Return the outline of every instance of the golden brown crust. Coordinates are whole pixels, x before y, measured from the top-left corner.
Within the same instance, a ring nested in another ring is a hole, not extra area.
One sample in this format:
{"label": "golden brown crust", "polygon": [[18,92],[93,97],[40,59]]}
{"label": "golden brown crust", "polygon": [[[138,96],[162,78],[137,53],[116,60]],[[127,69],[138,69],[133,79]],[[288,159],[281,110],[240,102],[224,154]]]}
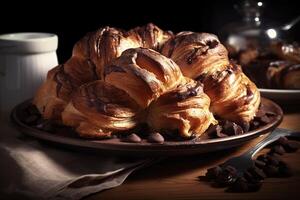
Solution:
{"label": "golden brown crust", "polygon": [[216,122],[212,114],[209,110],[210,104],[210,100],[208,96],[203,92],[203,85],[199,82],[187,79],[186,83],[178,85],[179,86],[175,89],[162,95],[159,99],[153,102],[149,107],[149,112],[148,116],[147,121],[150,127],[158,131],[166,130],[177,131],[183,137],[197,136],[198,137],[206,131],[210,124],[214,124]]}
{"label": "golden brown crust", "polygon": [[272,88],[273,87],[277,88],[292,89],[300,89],[300,64],[296,64],[288,61],[274,61],[276,62],[271,62],[267,70],[267,78],[269,83],[269,87]]}
{"label": "golden brown crust", "polygon": [[145,48],[138,48],[134,49],[129,49],[123,52],[122,56],[117,59],[113,61],[112,65],[106,66],[104,73],[104,80],[109,83],[127,92],[142,108],[146,108],[153,100],[157,99],[160,95],[169,90],[177,86],[181,82],[183,77],[179,67],[173,61],[168,58],[153,50]]}
{"label": "golden brown crust", "polygon": [[227,51],[214,34],[203,33],[181,32],[165,44],[162,50],[162,54],[169,56],[179,65],[184,75],[191,78],[196,79],[204,83],[204,90],[212,100],[211,107],[212,112],[222,118],[241,123],[245,121],[248,122],[253,119],[260,103],[260,95],[256,86],[244,75],[239,66],[229,62]]}
{"label": "golden brown crust", "polygon": [[223,46],[215,35],[206,33],[182,32],[177,34],[174,38],[170,39],[162,48],[162,54],[169,57],[177,63],[180,67],[184,75],[194,79],[204,73],[210,73],[220,69],[220,67],[225,66],[229,64],[228,57],[227,49]]}
{"label": "golden brown crust", "polygon": [[134,127],[137,123],[138,118],[137,114],[141,111],[136,103],[131,99],[127,93],[103,81],[98,80],[81,86],[73,95],[71,101],[63,112],[62,115],[63,124],[74,127],[80,135],[84,137],[97,138],[108,137],[114,131],[126,130]]}
{"label": "golden brown crust", "polygon": [[212,100],[211,108],[212,112],[222,118],[226,119],[231,120],[238,123],[248,122],[252,120],[257,110],[260,103],[260,94],[257,88],[254,83],[249,80],[238,65],[231,63],[226,70],[222,71],[218,71],[210,76],[206,76],[202,81],[205,86],[205,92]]}
{"label": "golden brown crust", "polygon": [[104,66],[111,64],[112,60],[120,56],[122,52],[129,48],[146,47],[157,49],[171,36],[171,34],[163,31],[153,24],[149,24],[143,27],[138,27],[127,32],[122,30],[110,27],[105,27],[93,32],[88,33],[74,45],[72,56],[66,63],[57,67],[53,70],[49,71],[47,80],[43,84],[37,92],[33,102],[46,119],[54,119],[59,121],[61,112],[69,101],[72,94],[76,88],[83,84],[94,80],[103,79],[103,74]]}
{"label": "golden brown crust", "polygon": [[34,98],[33,103],[38,109],[45,119],[53,119],[58,121],[62,120],[60,115],[64,108],[67,104],[76,88],[83,84],[97,79],[97,76],[95,72],[95,66],[88,60],[76,57],[71,57],[65,64],[57,66],[48,72],[46,81],[42,85],[37,92]]}
{"label": "golden brown crust", "polygon": [[[260,102],[259,92],[256,87],[242,72],[239,66],[229,63],[227,51],[215,35],[206,33],[181,32],[174,37],[172,33],[163,31],[153,24],[148,24],[144,26],[135,28],[127,32],[115,28],[105,27],[88,34],[74,45],[72,57],[64,64],[58,66],[49,72],[46,80],[37,93],[33,101],[45,118],[61,121],[66,125],[74,127],[81,137],[96,138],[108,137],[114,133],[130,129],[142,122],[147,123],[155,130],[177,130],[182,137],[199,136],[212,124],[216,122],[210,110],[220,117],[238,122],[250,121],[253,117]],[[200,82],[204,83],[204,93],[202,87]],[[196,81],[188,78],[198,79]]]}
{"label": "golden brown crust", "polygon": [[154,50],[159,51],[163,44],[173,36],[173,33],[169,31],[164,31],[155,25],[151,23],[149,23],[146,25],[141,27],[137,27],[127,32],[127,35],[131,35],[136,37],[136,39],[138,39],[141,45],[140,46],[145,48],[149,48]]}

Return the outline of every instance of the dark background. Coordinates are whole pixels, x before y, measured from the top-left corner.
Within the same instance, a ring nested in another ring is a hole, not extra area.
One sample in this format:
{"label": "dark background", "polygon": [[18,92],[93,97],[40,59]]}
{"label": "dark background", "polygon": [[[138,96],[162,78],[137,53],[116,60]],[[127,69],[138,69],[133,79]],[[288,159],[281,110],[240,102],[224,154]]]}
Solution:
{"label": "dark background", "polygon": [[[64,62],[71,54],[73,44],[82,37],[85,33],[107,25],[127,29],[150,22],[154,23],[163,29],[170,30],[177,32],[184,30],[188,30],[202,32],[211,32],[216,34],[220,33],[222,27],[229,22],[240,20],[242,18],[232,6],[241,1],[235,0],[229,0],[223,1],[219,0],[195,1],[180,0],[167,2],[157,1],[142,0],[140,1],[123,1],[123,3],[111,0],[101,1],[88,1],[74,2],[68,1],[64,2],[46,1],[39,1],[34,3],[24,2],[13,2],[9,5],[3,6],[0,15],[2,20],[0,33],[19,32],[49,32],[56,33],[59,37],[58,57],[60,62]],[[285,0],[263,0],[265,6],[262,18],[279,24],[287,22],[298,15],[300,15],[300,10],[297,1]],[[291,32],[295,39],[300,41],[300,24]],[[14,11],[15,4],[19,7]]]}

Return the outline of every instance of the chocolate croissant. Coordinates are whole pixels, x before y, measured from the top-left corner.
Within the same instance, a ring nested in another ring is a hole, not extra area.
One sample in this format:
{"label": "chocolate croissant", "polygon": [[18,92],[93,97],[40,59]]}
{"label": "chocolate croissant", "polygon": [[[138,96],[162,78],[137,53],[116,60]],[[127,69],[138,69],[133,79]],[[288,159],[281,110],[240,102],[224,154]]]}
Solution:
{"label": "chocolate croissant", "polygon": [[137,125],[138,119],[138,114],[141,110],[134,100],[124,91],[117,88],[110,84],[100,80],[98,80],[81,86],[74,94],[71,100],[62,113],[62,118],[63,124],[73,127],[78,132],[81,137],[90,138],[100,138],[109,137],[115,131],[127,130]]}
{"label": "chocolate croissant", "polygon": [[100,28],[99,30],[87,34],[74,45],[72,56],[65,64],[57,66],[57,67],[49,72],[46,80],[37,92],[32,104],[36,105],[43,117],[47,119],[52,119],[57,121],[61,121],[61,113],[69,101],[72,94],[80,85],[96,80],[100,80],[103,79],[104,66],[109,65],[112,60],[120,56],[122,52],[129,48],[144,47],[156,49],[159,49],[164,42],[172,36],[172,33],[163,31],[156,26],[150,23],[143,27],[138,27],[127,32],[114,28],[108,27]]}
{"label": "chocolate croissant", "polygon": [[204,86],[204,91],[211,99],[211,109],[213,113],[222,118],[230,120],[239,123],[249,122],[254,117],[260,103],[260,94],[256,86],[244,75],[239,66],[229,62],[227,51],[215,35],[206,33],[181,32],[171,39],[163,46],[162,53],[175,61],[180,67],[184,75],[197,80],[203,82]]}
{"label": "chocolate croissant", "polygon": [[260,95],[255,85],[244,75],[239,66],[229,61],[227,51],[215,35],[204,33],[183,32],[174,36],[171,32],[166,32],[151,24],[141,27],[137,27],[127,32],[116,28],[104,27],[95,32],[89,33],[76,43],[73,49],[72,57],[64,64],[58,66],[48,72],[47,79],[38,91],[33,101],[44,118],[55,120],[75,129],[81,137],[92,138],[104,138],[116,133],[121,133],[133,128],[142,123],[147,123],[152,130],[159,131],[170,130],[177,133],[183,137],[199,136],[204,133],[209,126],[216,123],[213,114],[239,123],[248,122],[253,118],[260,102]]}
{"label": "chocolate croissant", "polygon": [[62,114],[62,119],[64,124],[75,128],[81,137],[96,138],[108,137],[114,133],[130,129],[141,123],[148,123],[153,130],[177,130],[182,137],[199,136],[206,131],[210,124],[215,123],[214,117],[209,110],[210,104],[210,98],[203,92],[202,83],[183,77],[179,67],[170,59],[153,50],[144,48],[137,48],[124,51],[121,56],[112,62],[112,64],[105,67],[104,81],[95,81],[81,86],[78,91],[74,93],[70,102]]}
{"label": "chocolate croissant", "polygon": [[210,107],[210,100],[208,96],[203,92],[203,86],[200,82],[194,81],[191,79],[187,79],[186,83],[180,84],[173,90],[164,94],[150,105],[148,110],[149,110],[147,121],[150,127],[158,131],[162,131],[169,130],[176,132],[177,131],[183,137],[199,136],[203,134],[211,124],[217,123],[209,109]]}
{"label": "chocolate croissant", "polygon": [[54,68],[48,72],[46,80],[37,91],[35,96],[33,100],[33,103],[38,109],[45,119],[51,119],[60,122],[61,120],[61,113],[69,101],[72,95],[76,88],[85,83],[90,82],[97,79],[97,76],[95,72],[95,66],[88,60],[83,59],[81,58],[73,57],[64,64],[58,66]]}
{"label": "chocolate croissant", "polygon": [[182,81],[183,77],[179,67],[178,68],[177,64],[170,59],[153,50],[145,48],[138,48],[134,49],[129,49],[123,52],[122,56],[113,61],[111,65],[106,66],[104,72],[104,78],[105,82],[109,83],[127,92],[142,108],[146,108],[152,101],[158,98],[161,94],[174,88]]}
{"label": "chocolate croissant", "polygon": [[267,78],[269,85],[269,87],[288,89],[300,89],[300,64],[296,64],[289,61],[275,61],[270,63],[269,67],[267,69]]}

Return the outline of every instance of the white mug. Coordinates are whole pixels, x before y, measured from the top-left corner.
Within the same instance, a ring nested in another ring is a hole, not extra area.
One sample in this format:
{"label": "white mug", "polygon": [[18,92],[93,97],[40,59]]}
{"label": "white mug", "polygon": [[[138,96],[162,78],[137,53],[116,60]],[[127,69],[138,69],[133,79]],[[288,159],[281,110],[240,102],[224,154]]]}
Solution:
{"label": "white mug", "polygon": [[48,71],[49,70],[58,64],[56,52],[58,44],[58,38],[55,34],[45,33],[14,33],[10,34],[0,35],[0,112],[1,116],[8,116],[12,108],[22,101],[33,97],[36,91],[45,79]]}

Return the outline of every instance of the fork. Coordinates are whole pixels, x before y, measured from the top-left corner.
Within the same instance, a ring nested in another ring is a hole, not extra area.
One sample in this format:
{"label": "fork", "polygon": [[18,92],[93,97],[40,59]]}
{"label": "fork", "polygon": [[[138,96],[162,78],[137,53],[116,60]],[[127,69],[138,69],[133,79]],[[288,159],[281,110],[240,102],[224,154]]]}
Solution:
{"label": "fork", "polygon": [[262,140],[253,147],[243,154],[239,156],[235,157],[232,158],[226,161],[222,164],[221,165],[222,168],[228,166],[232,166],[237,169],[237,173],[238,177],[240,175],[249,168],[253,166],[253,160],[252,160],[256,153],[257,153],[266,146],[271,143],[275,141],[281,137],[283,137],[287,136],[300,138],[300,133],[290,130],[279,128],[277,128]]}

